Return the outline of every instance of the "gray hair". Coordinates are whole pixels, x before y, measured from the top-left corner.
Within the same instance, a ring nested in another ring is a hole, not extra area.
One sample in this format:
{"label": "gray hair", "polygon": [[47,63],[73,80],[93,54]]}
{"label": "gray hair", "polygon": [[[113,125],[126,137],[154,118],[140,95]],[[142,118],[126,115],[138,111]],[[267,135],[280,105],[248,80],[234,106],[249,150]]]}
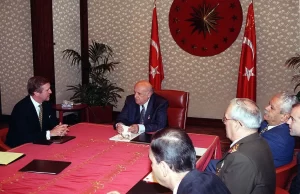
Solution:
{"label": "gray hair", "polygon": [[289,93],[285,91],[283,92],[281,92],[276,95],[280,98],[281,102],[280,107],[280,113],[283,114],[290,114],[291,111],[294,104],[298,103],[298,101],[297,96]]}
{"label": "gray hair", "polygon": [[246,98],[234,98],[230,103],[232,106],[231,112],[229,113],[232,119],[236,120],[240,122],[246,127],[250,129],[257,129],[259,128],[262,121],[262,117],[261,112],[259,108],[254,101],[251,100]]}

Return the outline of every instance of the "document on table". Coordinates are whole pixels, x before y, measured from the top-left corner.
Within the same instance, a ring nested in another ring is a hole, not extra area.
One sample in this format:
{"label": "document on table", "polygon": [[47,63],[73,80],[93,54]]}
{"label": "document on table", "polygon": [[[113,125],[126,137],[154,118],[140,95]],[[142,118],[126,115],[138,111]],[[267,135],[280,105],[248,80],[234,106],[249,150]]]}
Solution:
{"label": "document on table", "polygon": [[0,150],[0,164],[3,165],[7,165],[12,162],[25,155],[23,154],[25,153],[21,153],[7,152],[1,152]]}
{"label": "document on table", "polygon": [[111,140],[116,141],[129,142],[133,139],[139,135],[141,135],[139,133],[135,134],[131,133],[130,137],[128,138],[123,137],[121,134],[118,134],[108,139]]}
{"label": "document on table", "polygon": [[155,177],[153,173],[151,171],[143,180],[143,181],[148,182],[154,183],[158,183],[158,182]]}
{"label": "document on table", "polygon": [[205,153],[207,149],[206,148],[202,148],[194,147],[196,152],[196,156],[201,156]]}

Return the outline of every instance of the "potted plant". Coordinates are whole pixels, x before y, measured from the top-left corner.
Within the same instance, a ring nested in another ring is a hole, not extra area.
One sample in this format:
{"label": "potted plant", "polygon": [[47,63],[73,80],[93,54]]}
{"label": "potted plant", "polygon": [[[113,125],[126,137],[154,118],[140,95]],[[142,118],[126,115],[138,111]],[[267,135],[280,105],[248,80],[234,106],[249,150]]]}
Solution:
{"label": "potted plant", "polygon": [[[71,86],[67,86],[69,90],[74,92],[73,96],[69,99],[77,103],[84,103],[88,105],[87,112],[87,118],[88,122],[99,123],[103,123],[112,122],[112,115],[113,107],[116,107],[117,102],[119,97],[120,98],[122,97],[118,94],[125,91],[114,83],[107,79],[107,74],[114,70],[115,66],[121,62],[114,61],[112,48],[105,44],[93,41],[89,46],[89,61],[87,70],[89,75],[89,82],[86,84],[80,84]],[[71,62],[71,66],[80,66],[82,59],[81,55],[76,51],[71,49],[67,49],[63,51],[63,58],[65,58]]]}
{"label": "potted plant", "polygon": [[[300,55],[298,54],[296,54],[296,56],[289,58],[285,63],[285,65],[289,68],[295,69],[299,69],[300,65]],[[300,70],[298,70],[298,73],[293,76],[291,80],[293,82],[296,84],[294,88],[294,93],[296,90],[300,85]],[[296,96],[297,96],[299,102],[300,100],[300,91],[299,91]]]}

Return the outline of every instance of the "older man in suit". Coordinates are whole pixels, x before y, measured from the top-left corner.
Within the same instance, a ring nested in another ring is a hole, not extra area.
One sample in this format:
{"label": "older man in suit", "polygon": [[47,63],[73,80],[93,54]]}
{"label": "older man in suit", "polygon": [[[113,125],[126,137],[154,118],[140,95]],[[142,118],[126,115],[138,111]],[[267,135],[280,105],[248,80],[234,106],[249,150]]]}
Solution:
{"label": "older man in suit", "polygon": [[259,132],[262,137],[266,140],[270,147],[273,157],[275,168],[282,166],[291,162],[293,158],[293,154],[295,142],[294,138],[290,134],[289,127],[287,123],[286,123],[290,115],[291,110],[293,105],[297,103],[297,99],[295,95],[288,94],[287,92],[282,92],[273,96],[269,103],[269,105],[265,107],[264,121],[262,122],[258,132]]}
{"label": "older man in suit", "polygon": [[153,92],[152,85],[147,81],[143,80],[136,83],[134,87],[134,94],[127,96],[126,101],[125,99],[125,104],[121,112],[118,116],[114,125],[114,129],[115,127],[119,133],[123,133],[123,126],[130,126],[128,130],[133,133],[152,132],[156,131],[163,128],[167,126],[167,115],[168,101],[162,97],[158,95]]}
{"label": "older man in suit", "polygon": [[6,144],[11,147],[15,147],[25,143],[33,142],[37,140],[50,140],[51,136],[61,136],[65,135],[68,131],[67,125],[61,124],[61,123],[57,125],[57,119],[54,112],[51,107],[51,104],[48,103],[50,96],[52,92],[50,88],[50,83],[48,79],[38,76],[29,78],[27,85],[28,95],[14,106],[11,116],[8,133],[6,139]]}
{"label": "older man in suit", "polygon": [[183,131],[176,129],[164,129],[155,133],[153,136],[149,152],[149,157],[152,163],[152,171],[155,177],[160,184],[172,190],[174,194],[229,194],[230,192],[222,181],[214,174],[207,172],[201,172],[195,169],[196,161],[196,153],[192,142],[188,135]]}
{"label": "older man in suit", "polygon": [[263,138],[258,135],[257,130],[260,125],[262,118],[260,110],[253,101],[245,98],[236,98],[231,101],[225,113],[223,120],[226,128],[226,135],[232,142],[230,149],[217,164],[217,174],[222,180],[232,194],[256,194],[260,193],[267,194],[275,194],[275,170],[271,152],[267,143]]}
{"label": "older man in suit", "polygon": [[[300,104],[295,104],[292,109],[290,116],[290,117],[287,122],[289,125],[290,131],[290,135],[295,136],[299,136],[300,138]],[[296,176],[292,181],[289,192],[291,193],[289,194],[299,194],[300,192],[300,151],[297,155],[297,160],[298,172]]]}

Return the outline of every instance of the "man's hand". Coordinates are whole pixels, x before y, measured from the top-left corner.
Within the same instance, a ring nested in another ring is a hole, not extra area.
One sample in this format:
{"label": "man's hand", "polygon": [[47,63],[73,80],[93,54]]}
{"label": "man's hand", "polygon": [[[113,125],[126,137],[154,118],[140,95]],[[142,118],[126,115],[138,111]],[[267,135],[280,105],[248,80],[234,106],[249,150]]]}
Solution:
{"label": "man's hand", "polygon": [[138,124],[134,124],[130,126],[128,130],[129,132],[134,133],[135,133],[135,134],[139,132],[139,128]]}
{"label": "man's hand", "polygon": [[58,125],[51,130],[50,132],[50,136],[65,136],[69,130],[67,127],[69,126],[67,124],[63,124],[59,123],[59,125]]}
{"label": "man's hand", "polygon": [[123,123],[117,123],[116,126],[116,128],[119,134],[120,134],[124,131],[123,127]]}

